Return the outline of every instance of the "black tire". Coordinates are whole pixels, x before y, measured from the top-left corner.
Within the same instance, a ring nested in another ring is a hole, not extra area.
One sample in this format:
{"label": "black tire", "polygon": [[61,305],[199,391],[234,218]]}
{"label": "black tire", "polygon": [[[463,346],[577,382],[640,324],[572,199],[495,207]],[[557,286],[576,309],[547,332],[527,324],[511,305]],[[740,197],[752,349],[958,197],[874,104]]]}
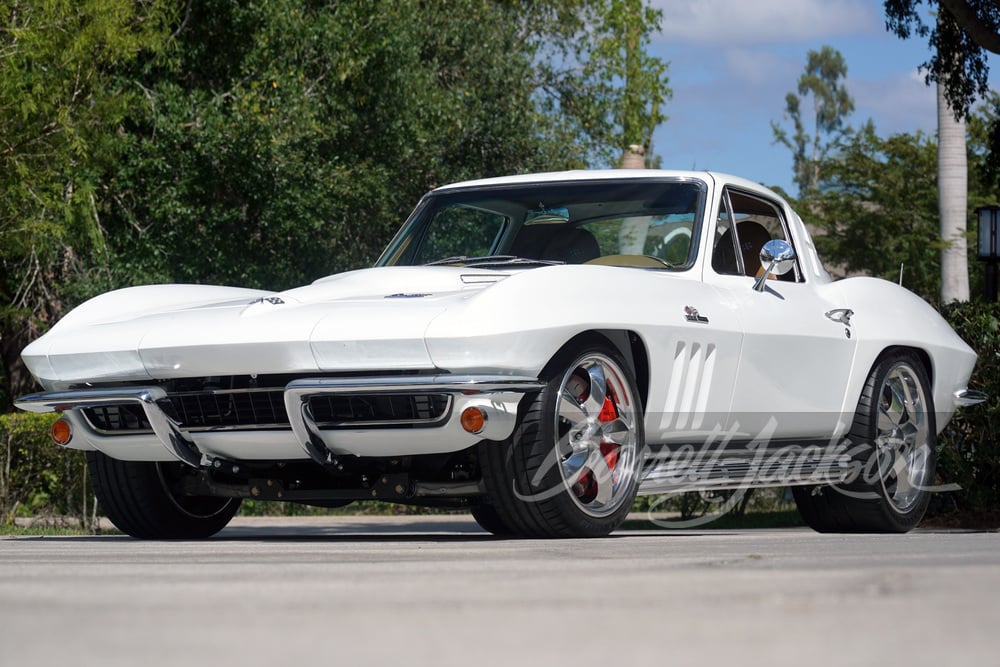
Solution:
{"label": "black tire", "polygon": [[840,485],[793,487],[793,496],[805,522],[818,532],[839,533],[903,533],[912,530],[921,520],[929,504],[936,463],[936,421],[930,382],[921,360],[910,351],[895,351],[882,356],[872,370],[862,392],[848,438],[855,475]]}
{"label": "black tire", "polygon": [[186,465],[179,463],[137,462],[116,460],[99,452],[87,452],[87,460],[95,494],[102,510],[116,527],[132,537],[144,539],[198,539],[210,537],[226,526],[239,508],[240,499],[205,496],[178,496],[170,491],[171,484],[187,472]]}
{"label": "black tire", "polygon": [[513,531],[500,517],[493,505],[482,504],[471,507],[471,514],[479,526],[484,530],[498,537],[505,537],[513,535]]}
{"label": "black tire", "polygon": [[501,524],[520,537],[594,537],[608,535],[625,520],[637,492],[644,449],[643,413],[631,368],[617,351],[601,337],[587,337],[574,340],[559,352],[540,375],[547,384],[539,393],[525,397],[520,406],[518,424],[510,439],[501,443],[487,442],[480,444],[480,463],[489,501]]}

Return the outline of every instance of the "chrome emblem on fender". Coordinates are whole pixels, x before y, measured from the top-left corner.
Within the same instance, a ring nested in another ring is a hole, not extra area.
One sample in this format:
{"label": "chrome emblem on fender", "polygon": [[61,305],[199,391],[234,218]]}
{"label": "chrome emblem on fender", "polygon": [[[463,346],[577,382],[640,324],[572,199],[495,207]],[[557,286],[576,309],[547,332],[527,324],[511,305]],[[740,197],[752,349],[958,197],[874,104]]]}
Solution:
{"label": "chrome emblem on fender", "polygon": [[685,306],[685,319],[690,322],[701,323],[707,324],[710,320],[708,318],[700,315],[697,309],[689,306]]}
{"label": "chrome emblem on fender", "polygon": [[253,305],[259,303],[268,303],[272,305],[280,305],[286,303],[279,297],[261,297],[251,301],[248,305]]}

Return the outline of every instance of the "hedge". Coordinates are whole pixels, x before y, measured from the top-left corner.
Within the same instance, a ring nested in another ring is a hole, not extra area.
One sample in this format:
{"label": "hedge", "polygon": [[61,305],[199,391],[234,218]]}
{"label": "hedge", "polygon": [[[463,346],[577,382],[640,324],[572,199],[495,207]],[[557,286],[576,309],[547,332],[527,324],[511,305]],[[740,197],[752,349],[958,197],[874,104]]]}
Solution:
{"label": "hedge", "polygon": [[84,455],[80,451],[61,448],[53,444],[49,436],[50,425],[59,417],[55,414],[13,413],[0,416],[0,525],[12,525],[17,517],[51,518],[63,522],[72,522],[87,527],[93,525],[95,514],[93,495],[89,483]]}
{"label": "hedge", "polygon": [[994,512],[1000,510],[1000,446],[997,439],[1000,421],[1000,304],[976,302],[954,303],[942,309],[942,313],[961,337],[978,352],[979,358],[969,384],[970,388],[986,392],[990,397],[988,401],[978,406],[960,409],[942,434],[938,465],[938,481],[943,484],[959,484],[961,490],[939,495],[935,504],[939,511],[957,511],[965,513]]}

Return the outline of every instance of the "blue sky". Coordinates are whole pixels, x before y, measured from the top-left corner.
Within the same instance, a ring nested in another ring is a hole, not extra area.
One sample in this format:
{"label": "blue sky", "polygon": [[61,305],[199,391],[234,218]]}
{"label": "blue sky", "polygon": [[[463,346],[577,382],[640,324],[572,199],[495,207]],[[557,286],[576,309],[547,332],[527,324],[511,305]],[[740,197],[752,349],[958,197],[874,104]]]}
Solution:
{"label": "blue sky", "polygon": [[674,97],[665,108],[669,118],[654,134],[653,150],[662,157],[664,168],[709,169],[731,173],[770,185],[779,185],[794,196],[791,153],[785,146],[773,144],[772,120],[791,127],[784,119],[784,97],[794,90],[809,51],[829,45],[843,53],[848,69],[846,84],[857,107],[849,122],[856,126],[871,118],[882,136],[900,132],[936,133],[936,108],[934,88],[926,86],[918,66],[930,57],[926,41],[918,38],[902,41],[885,30],[881,0],[651,0],[664,14],[662,33],[654,37],[650,52],[670,63],[668,73]]}

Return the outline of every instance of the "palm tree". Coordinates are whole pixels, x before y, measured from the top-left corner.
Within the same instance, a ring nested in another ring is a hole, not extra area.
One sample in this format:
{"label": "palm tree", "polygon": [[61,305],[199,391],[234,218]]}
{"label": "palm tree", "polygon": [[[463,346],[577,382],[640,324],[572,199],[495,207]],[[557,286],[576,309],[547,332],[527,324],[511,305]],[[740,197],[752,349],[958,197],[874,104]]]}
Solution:
{"label": "palm tree", "polygon": [[969,289],[966,234],[967,226],[967,178],[966,125],[964,117],[957,119],[945,96],[945,84],[939,79],[937,86],[938,136],[938,180],[941,240],[945,243],[941,251],[941,304],[969,300]]}

